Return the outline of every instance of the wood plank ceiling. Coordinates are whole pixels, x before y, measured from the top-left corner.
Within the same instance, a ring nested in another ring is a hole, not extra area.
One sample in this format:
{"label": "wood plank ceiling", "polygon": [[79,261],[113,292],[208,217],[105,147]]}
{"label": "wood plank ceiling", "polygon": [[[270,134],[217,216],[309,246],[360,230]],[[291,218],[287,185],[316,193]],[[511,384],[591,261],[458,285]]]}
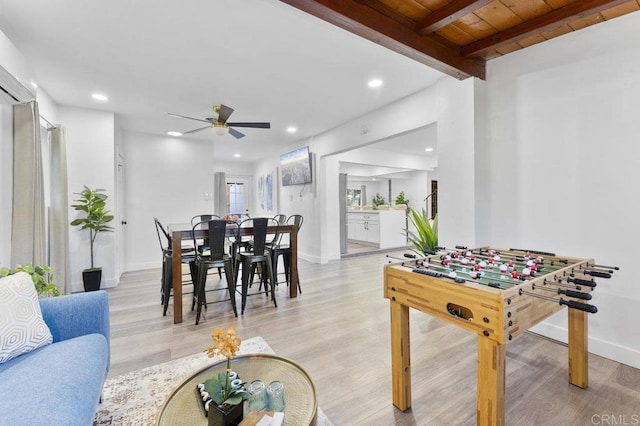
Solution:
{"label": "wood plank ceiling", "polygon": [[324,20],[459,79],[464,79],[472,76],[485,79],[486,61],[527,47],[640,9],[640,0],[280,0]]}

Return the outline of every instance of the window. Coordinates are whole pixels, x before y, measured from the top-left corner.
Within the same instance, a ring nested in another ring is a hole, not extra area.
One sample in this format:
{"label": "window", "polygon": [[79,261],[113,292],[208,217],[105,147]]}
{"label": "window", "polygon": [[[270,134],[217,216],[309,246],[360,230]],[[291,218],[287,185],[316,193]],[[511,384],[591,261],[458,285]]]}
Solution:
{"label": "window", "polygon": [[237,182],[227,182],[227,213],[233,215],[235,214],[238,215],[244,214],[246,210],[246,203],[245,184]]}
{"label": "window", "polygon": [[361,201],[361,190],[359,189],[347,189],[347,208],[356,207],[362,206]]}

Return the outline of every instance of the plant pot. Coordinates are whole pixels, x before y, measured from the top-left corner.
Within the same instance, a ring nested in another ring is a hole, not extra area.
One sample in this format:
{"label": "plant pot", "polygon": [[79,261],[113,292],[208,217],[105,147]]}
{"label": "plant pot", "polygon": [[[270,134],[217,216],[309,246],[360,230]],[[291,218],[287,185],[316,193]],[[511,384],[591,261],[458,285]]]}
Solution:
{"label": "plant pot", "polygon": [[209,405],[208,418],[208,426],[238,426],[243,419],[243,403],[235,405],[226,406],[226,410],[213,403]]}
{"label": "plant pot", "polygon": [[92,269],[87,269],[83,271],[83,281],[85,292],[96,291],[100,289],[101,284],[102,272],[102,268],[90,268]]}

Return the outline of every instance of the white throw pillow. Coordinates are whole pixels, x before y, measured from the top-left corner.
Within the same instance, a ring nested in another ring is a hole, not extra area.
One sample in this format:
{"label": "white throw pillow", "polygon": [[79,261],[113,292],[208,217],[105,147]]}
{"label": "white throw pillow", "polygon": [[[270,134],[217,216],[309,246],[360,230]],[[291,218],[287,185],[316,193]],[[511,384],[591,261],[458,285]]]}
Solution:
{"label": "white throw pillow", "polygon": [[36,290],[30,275],[24,272],[20,272],[0,279],[0,363],[4,362],[52,342],[52,335],[43,318]]}

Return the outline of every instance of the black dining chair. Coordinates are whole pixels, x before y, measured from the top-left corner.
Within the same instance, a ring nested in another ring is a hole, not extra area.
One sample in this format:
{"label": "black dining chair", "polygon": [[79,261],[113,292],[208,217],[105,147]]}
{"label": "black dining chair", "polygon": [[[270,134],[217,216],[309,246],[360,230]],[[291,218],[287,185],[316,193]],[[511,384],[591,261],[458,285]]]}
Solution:
{"label": "black dining chair", "polygon": [[[190,221],[192,229],[196,224],[200,224],[201,227],[206,226],[207,221],[214,219],[220,219],[220,217],[216,215],[210,214],[202,214],[196,215]],[[207,248],[207,241],[204,239],[200,240],[199,238],[197,248],[201,251]]]}
{"label": "black dining chair", "polygon": [[[201,229],[204,229],[209,220],[216,219],[220,219],[220,217],[216,215],[212,214],[201,214],[199,215],[195,215],[191,220],[191,226],[193,229],[194,225],[200,225]],[[198,239],[196,242],[194,239],[194,247],[197,247],[198,251],[202,252],[209,249],[209,242],[207,238],[203,239]],[[218,268],[218,272],[219,278],[222,278],[222,274],[221,269],[223,268]]]}
{"label": "black dining chair", "polygon": [[236,230],[236,241],[241,241],[244,228],[252,228],[253,237],[250,250],[241,251],[238,244],[236,244],[235,263],[235,276],[237,281],[239,274],[239,268],[242,267],[241,284],[241,294],[242,298],[241,309],[241,314],[243,314],[246,306],[246,301],[249,294],[249,288],[257,265],[260,269],[260,288],[258,292],[252,294],[261,294],[262,285],[264,284],[264,294],[270,294],[275,307],[277,307],[275,292],[275,284],[273,280],[273,272],[271,262],[271,254],[268,247],[271,242],[267,243],[268,227],[274,227],[272,237],[278,233],[277,230],[278,223],[270,218],[250,218],[240,222]]}
{"label": "black dining chair", "polygon": [[285,224],[287,219],[287,216],[284,214],[277,214],[272,218],[275,220],[280,224]]}
{"label": "black dining chair", "polygon": [[[172,276],[173,272],[172,257],[172,240],[170,235],[158,219],[154,216],[154,221],[158,238],[162,252],[163,257],[162,262],[161,291],[161,303],[163,306],[163,316],[166,316],[170,298],[172,295]],[[181,247],[182,255],[182,264],[189,264],[191,280],[187,282],[183,280],[182,285],[193,285],[196,281],[195,258],[195,252],[189,247]],[[193,293],[192,308],[195,303],[195,290]]]}
{"label": "black dining chair", "polygon": [[[279,256],[283,257],[285,279],[288,286],[290,284],[291,262],[291,251],[290,240],[283,241],[284,234],[280,232],[276,240],[270,250],[272,259],[272,263],[274,274],[274,280],[276,284],[278,283],[277,278],[278,262]],[[298,214],[293,214],[286,220],[286,224],[296,225],[298,233],[299,232],[303,222],[303,216]],[[299,277],[299,272],[298,274],[298,289],[299,293],[302,293]]]}
{"label": "black dining chair", "polygon": [[197,231],[204,229],[208,230],[207,240],[209,244],[207,248],[201,252],[200,250],[196,251],[195,263],[196,271],[196,282],[195,289],[197,300],[196,325],[199,324],[203,306],[207,308],[206,292],[205,289],[209,268],[213,268],[224,269],[227,286],[218,288],[215,290],[227,290],[230,298],[215,301],[214,303],[230,301],[234,314],[237,318],[237,311],[235,299],[235,289],[236,283],[232,259],[225,251],[226,228],[227,224],[225,220],[215,219],[206,221],[199,222],[193,225],[193,238],[195,244]]}

